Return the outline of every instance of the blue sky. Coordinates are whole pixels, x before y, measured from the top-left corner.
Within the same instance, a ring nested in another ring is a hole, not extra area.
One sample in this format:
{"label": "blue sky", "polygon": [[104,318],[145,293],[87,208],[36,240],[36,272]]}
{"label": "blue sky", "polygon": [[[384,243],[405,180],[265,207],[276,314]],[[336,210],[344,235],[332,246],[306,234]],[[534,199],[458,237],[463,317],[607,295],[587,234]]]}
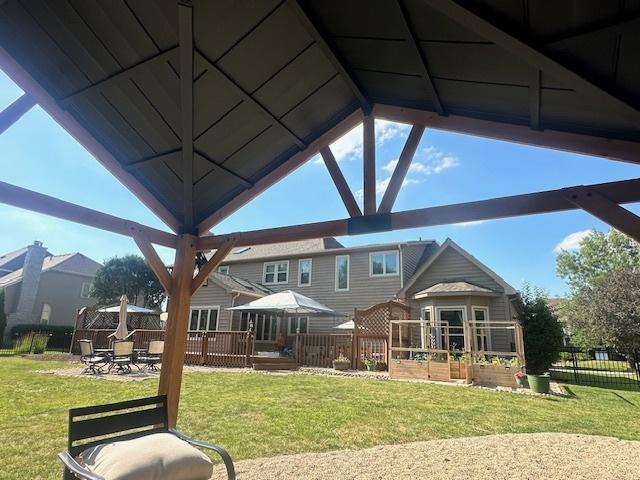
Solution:
{"label": "blue sky", "polygon": [[[404,186],[399,194],[394,210],[418,208],[577,185],[634,178],[640,175],[640,167],[619,162],[433,130],[426,130]],[[161,228],[163,224],[43,111],[36,106],[0,137],[1,180],[95,209]],[[449,236],[517,288],[525,281],[544,288],[554,296],[566,292],[566,284],[555,275],[555,258],[558,247],[575,248],[582,233],[591,229],[607,230],[607,226],[584,212],[575,211],[466,224],[405,230],[379,234],[339,238],[346,245],[425,239],[445,240]],[[346,212],[324,165],[315,157],[282,181],[216,227],[216,233],[263,228],[347,217]],[[79,251],[99,261],[114,255],[139,252],[131,239],[0,204],[0,254],[25,246],[36,239],[42,240],[53,253]],[[377,121],[377,178],[381,193],[409,132],[409,126]],[[331,146],[348,181],[355,193],[362,188],[361,133],[359,127]],[[22,93],[0,70],[0,110]],[[160,255],[168,262],[172,261],[172,250],[159,247]]]}

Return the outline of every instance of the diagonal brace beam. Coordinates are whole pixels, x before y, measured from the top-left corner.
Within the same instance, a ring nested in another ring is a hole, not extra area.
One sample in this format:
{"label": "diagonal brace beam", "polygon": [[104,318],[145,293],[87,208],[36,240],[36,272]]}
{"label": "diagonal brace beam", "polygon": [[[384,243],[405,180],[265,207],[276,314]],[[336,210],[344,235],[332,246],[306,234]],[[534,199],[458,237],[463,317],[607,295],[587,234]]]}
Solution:
{"label": "diagonal brace beam", "polygon": [[414,125],[411,130],[402,151],[380,204],[378,208],[378,213],[387,213],[391,211],[407,174],[421,138],[425,129],[424,126]]}
{"label": "diagonal brace beam", "polygon": [[191,295],[195,294],[196,292],[208,278],[211,274],[222,262],[234,246],[236,242],[236,237],[228,237],[217,249],[214,255],[203,265],[191,284]]}
{"label": "diagonal brace beam", "polygon": [[326,146],[320,149],[320,153],[335,185],[350,216],[353,217],[362,215],[362,213],[351,190],[348,185],[342,172],[339,167],[335,158],[329,146]]}
{"label": "diagonal brace beam", "polygon": [[640,243],[640,217],[616,203],[592,188],[586,187],[575,187],[573,188],[565,189],[566,197],[569,201],[592,215],[634,239]]}
{"label": "diagonal brace beam", "polygon": [[168,270],[160,258],[147,236],[143,231],[138,229],[133,231],[133,238],[136,244],[144,256],[153,272],[154,272],[159,282],[167,293],[172,293],[172,279]]}
{"label": "diagonal brace beam", "polygon": [[36,104],[35,100],[29,95],[25,93],[0,112],[0,135],[16,122]]}

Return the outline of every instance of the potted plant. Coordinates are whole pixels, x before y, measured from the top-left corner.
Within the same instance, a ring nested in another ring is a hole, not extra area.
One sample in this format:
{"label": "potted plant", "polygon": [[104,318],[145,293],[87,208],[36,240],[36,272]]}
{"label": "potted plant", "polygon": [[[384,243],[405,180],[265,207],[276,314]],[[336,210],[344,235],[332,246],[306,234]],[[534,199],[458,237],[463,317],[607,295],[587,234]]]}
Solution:
{"label": "potted plant", "polygon": [[375,371],[377,362],[373,357],[365,357],[363,361],[363,363],[366,367],[368,371]]}
{"label": "potted plant", "polygon": [[340,353],[337,358],[333,360],[333,368],[336,370],[347,370],[349,369],[351,365],[351,361],[342,353]]}
{"label": "potted plant", "polygon": [[527,376],[522,370],[518,371],[514,374],[515,380],[518,385],[522,387],[527,387]]}
{"label": "potted plant", "polygon": [[548,371],[552,364],[559,359],[563,338],[562,326],[547,304],[544,294],[540,291],[527,288],[522,295],[522,312],[523,334],[525,346],[525,361],[529,388],[535,393],[549,393],[550,380]]}

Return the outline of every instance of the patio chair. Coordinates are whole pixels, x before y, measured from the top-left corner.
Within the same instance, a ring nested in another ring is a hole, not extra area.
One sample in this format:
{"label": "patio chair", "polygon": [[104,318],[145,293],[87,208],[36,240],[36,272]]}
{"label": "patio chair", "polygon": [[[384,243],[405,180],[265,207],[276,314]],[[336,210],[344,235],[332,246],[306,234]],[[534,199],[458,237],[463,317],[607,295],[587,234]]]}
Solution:
{"label": "patio chair", "polygon": [[81,353],[81,362],[85,364],[86,368],[82,373],[88,373],[97,374],[102,373],[102,368],[109,362],[106,358],[95,353],[92,340],[84,339],[78,340]]}
{"label": "patio chair", "polygon": [[121,373],[131,373],[132,356],[133,356],[134,341],[120,341],[118,342],[114,342],[113,347],[113,358],[111,362],[112,368]]}
{"label": "patio chair", "polygon": [[208,457],[194,447],[215,451],[225,463],[228,480],[235,480],[235,469],[230,455],[221,447],[190,438],[168,427],[167,399],[164,395],[104,405],[77,408],[69,410],[68,450],[57,454],[64,465],[64,480],[105,480],[109,478],[153,478],[158,480],[186,478],[209,480],[212,474],[212,464]]}
{"label": "patio chair", "polygon": [[164,347],[164,341],[154,340],[155,341],[150,341],[147,352],[137,358],[137,362],[144,364],[148,370],[155,371],[159,371],[157,365],[161,363],[162,356]]}

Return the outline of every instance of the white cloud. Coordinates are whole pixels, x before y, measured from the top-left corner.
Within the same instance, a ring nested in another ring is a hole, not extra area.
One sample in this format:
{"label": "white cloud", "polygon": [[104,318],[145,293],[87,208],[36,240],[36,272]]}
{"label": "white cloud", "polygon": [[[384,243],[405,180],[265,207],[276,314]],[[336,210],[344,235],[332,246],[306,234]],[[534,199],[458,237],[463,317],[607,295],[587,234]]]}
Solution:
{"label": "white cloud", "polygon": [[380,146],[388,141],[393,139],[400,135],[403,135],[410,130],[410,125],[392,122],[384,120],[376,120],[375,125],[376,144]]}
{"label": "white cloud", "polygon": [[476,221],[472,221],[456,223],[452,224],[452,226],[463,227],[470,227],[479,225],[483,224],[487,221],[485,220],[478,220]]}
{"label": "white cloud", "polygon": [[554,251],[555,253],[559,253],[564,250],[570,251],[571,250],[575,250],[579,248],[582,241],[592,230],[584,230],[582,231],[575,232],[566,236],[555,246]]}

